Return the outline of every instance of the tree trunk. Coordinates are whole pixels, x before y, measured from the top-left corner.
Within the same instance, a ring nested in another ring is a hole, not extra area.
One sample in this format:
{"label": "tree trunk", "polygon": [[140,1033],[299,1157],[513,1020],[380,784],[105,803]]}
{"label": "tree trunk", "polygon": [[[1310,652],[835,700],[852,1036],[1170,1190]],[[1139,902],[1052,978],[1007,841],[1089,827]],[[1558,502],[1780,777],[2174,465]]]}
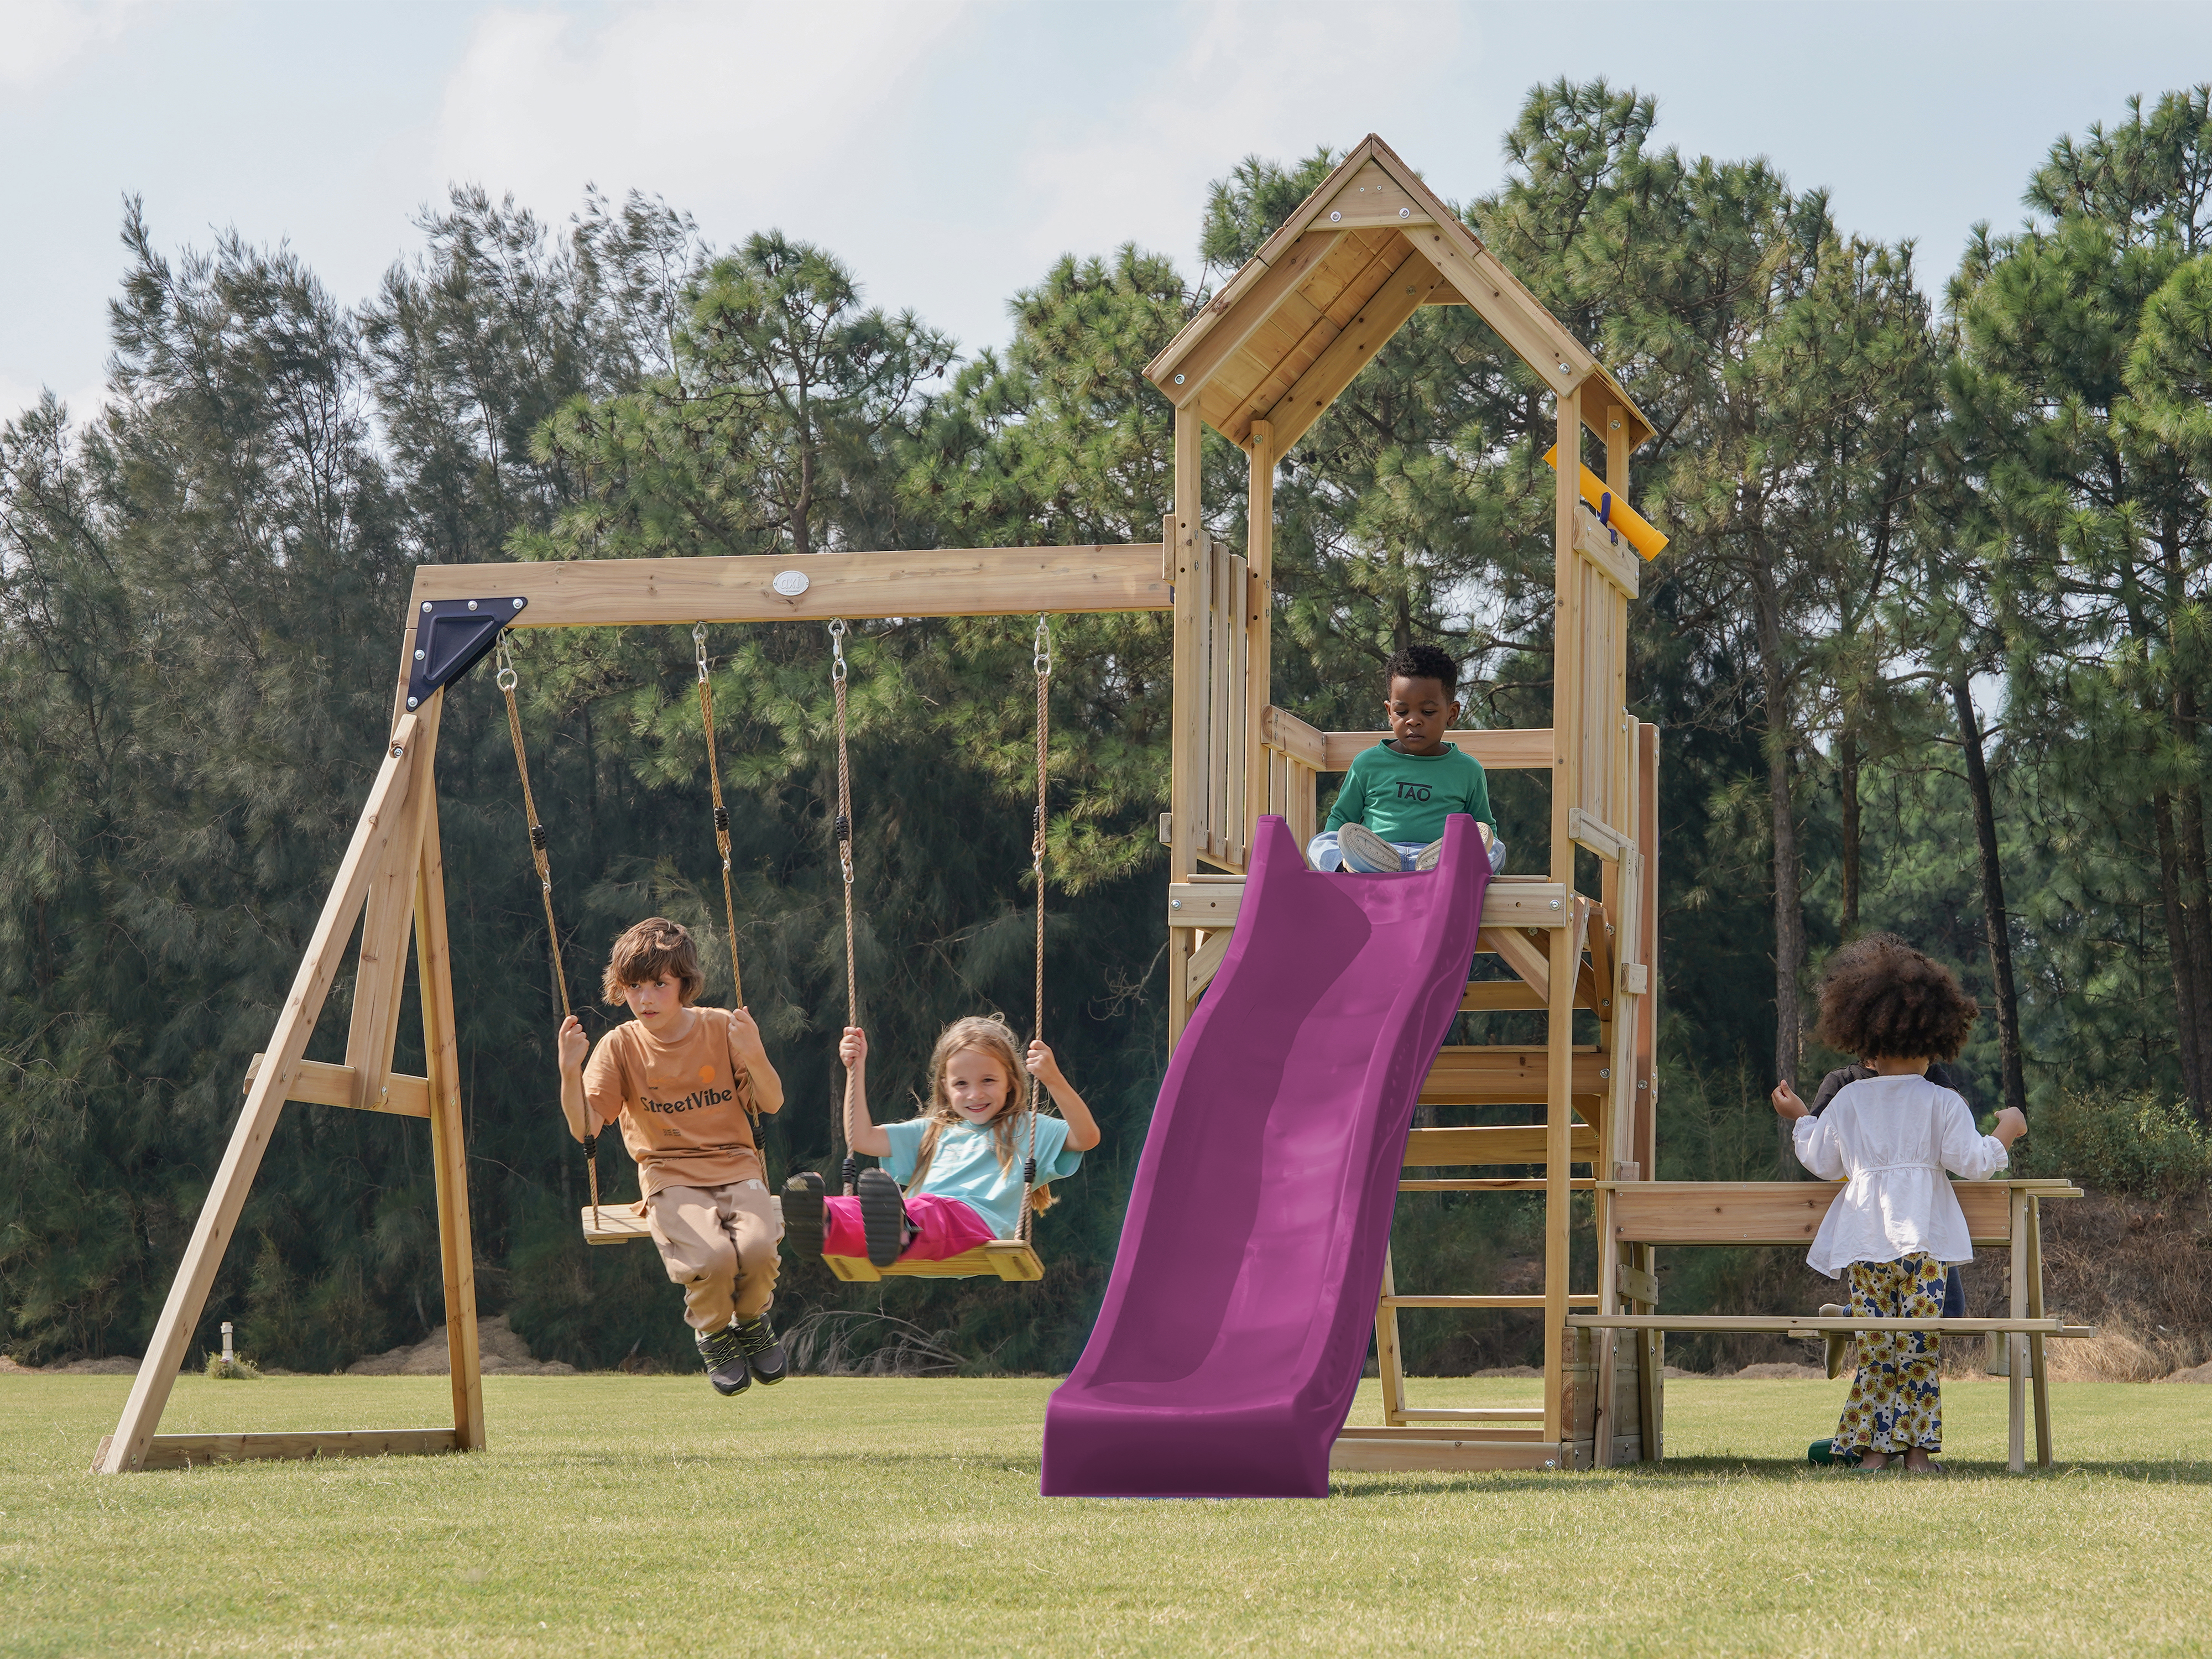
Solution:
{"label": "tree trunk", "polygon": [[1841,799],[1841,933],[1846,941],[1856,936],[1859,929],[1862,860],[1860,788],[1861,757],[1856,725],[1848,715],[1838,738],[1837,757]]}
{"label": "tree trunk", "polygon": [[2016,997],[1997,836],[1981,730],[1972,702],[1969,679],[1963,672],[1952,680],[1950,688],[1966,764],[1980,862],[1984,908],[1995,994],[2004,1106],[2026,1112],[2024,1079]]}
{"label": "tree trunk", "polygon": [[[1802,906],[1800,854],[1792,798],[1790,770],[1791,731],[1778,603],[1770,569],[1761,561],[1753,566],[1753,587],[1761,656],[1762,687],[1766,716],[1765,747],[1771,808],[1775,939],[1775,1077],[1796,1083],[1802,1060],[1803,1018],[1799,982],[1806,948]],[[1778,1155],[1785,1178],[1797,1172],[1789,1125],[1778,1119]]]}
{"label": "tree trunk", "polygon": [[[2207,859],[2202,790],[2192,782],[2177,791],[2179,894],[2189,949],[2191,976],[2194,991],[2190,1007],[2202,1082],[2209,1096],[2212,1094],[2212,1011],[2205,994],[2212,989],[2212,892],[2208,892]],[[2198,724],[2193,696],[2185,686],[2176,696],[2176,738],[2184,749],[2194,748]],[[2193,1102],[2201,1120],[2206,1117],[2208,1102]]]}
{"label": "tree trunk", "polygon": [[2185,915],[2181,903],[2179,857],[2170,796],[2160,790],[2152,798],[2160,871],[2160,885],[2167,933],[2169,964],[2175,995],[2177,1042],[2183,1071],[2185,1091],[2194,1111],[2203,1116],[2206,1108],[2203,1059],[2197,1038],[2196,1012],[2198,998]]}

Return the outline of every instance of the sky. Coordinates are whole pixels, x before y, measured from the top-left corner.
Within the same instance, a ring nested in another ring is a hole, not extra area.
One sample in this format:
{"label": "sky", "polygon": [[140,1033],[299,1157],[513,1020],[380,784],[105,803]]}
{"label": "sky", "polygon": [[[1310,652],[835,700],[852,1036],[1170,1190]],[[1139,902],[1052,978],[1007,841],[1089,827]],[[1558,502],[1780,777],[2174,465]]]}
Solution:
{"label": "sky", "polygon": [[251,242],[290,245],[347,303],[370,297],[386,269],[420,250],[414,220],[457,181],[477,181],[563,225],[588,184],[663,195],[722,246],[770,227],[829,247],[857,272],[872,302],[915,312],[971,349],[1006,340],[1008,301],[1065,252],[1105,253],[1127,240],[1172,255],[1191,276],[1207,185],[1249,154],[1288,161],[1377,132],[1449,200],[1469,200],[1502,182],[1501,137],[1534,83],[1600,77],[1656,97],[1661,142],[1728,160],[1763,155],[1799,186],[1827,188],[1846,231],[1917,242],[1923,286],[1937,294],[1975,222],[2016,224],[2026,179],[2057,137],[2124,116],[2126,99],[2212,79],[2212,5],[1917,0],[1917,3],[1583,3],[1576,7],[1289,0],[848,0],[817,6],[726,0],[483,4],[466,0],[0,0],[0,419],[52,389],[81,416],[95,409],[107,349],[106,304],[125,269],[118,234],[125,198],[140,196],[158,246],[173,253],[233,228]]}

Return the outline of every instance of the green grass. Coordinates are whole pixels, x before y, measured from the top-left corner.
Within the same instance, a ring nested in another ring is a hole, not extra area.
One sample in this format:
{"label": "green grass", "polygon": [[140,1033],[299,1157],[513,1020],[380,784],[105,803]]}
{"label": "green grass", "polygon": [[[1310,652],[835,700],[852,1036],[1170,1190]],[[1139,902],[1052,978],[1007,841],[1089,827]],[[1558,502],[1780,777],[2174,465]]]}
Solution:
{"label": "green grass", "polygon": [[[84,1471],[126,1393],[128,1378],[0,1376],[0,1653],[1310,1653],[1343,1650],[1689,1654],[2205,1652],[2212,1621],[2212,1389],[2064,1383],[2054,1389],[2059,1468],[2026,1479],[2002,1474],[2003,1383],[1946,1382],[1951,1479],[1857,1476],[1806,1467],[1802,1447],[1833,1423],[1838,1384],[1670,1381],[1665,1471],[1340,1477],[1330,1502],[1045,1502],[1036,1495],[1043,1381],[800,1380],[725,1403],[694,1378],[491,1379],[484,1385],[493,1449],[479,1456],[239,1466],[106,1479]],[[168,1431],[435,1425],[448,1404],[443,1379],[289,1378],[242,1384],[185,1377],[162,1426]],[[1492,1379],[1422,1383],[1417,1404],[1522,1401],[1530,1383]],[[1370,1384],[1353,1420],[1376,1420]]]}

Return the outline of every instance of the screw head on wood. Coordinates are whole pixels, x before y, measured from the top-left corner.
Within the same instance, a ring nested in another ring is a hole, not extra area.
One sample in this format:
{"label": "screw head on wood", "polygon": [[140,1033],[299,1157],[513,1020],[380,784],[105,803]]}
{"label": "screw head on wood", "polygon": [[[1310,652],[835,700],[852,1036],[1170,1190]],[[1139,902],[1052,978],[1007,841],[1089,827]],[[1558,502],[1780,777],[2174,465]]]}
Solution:
{"label": "screw head on wood", "polygon": [[1401,207],[1399,210],[1399,216],[1402,219],[1410,218],[1410,209]]}
{"label": "screw head on wood", "polygon": [[1332,223],[1340,222],[1342,216],[1340,210],[1332,210],[1329,216],[1329,219]]}
{"label": "screw head on wood", "polygon": [[421,607],[422,612],[427,613],[430,612],[434,607],[432,602],[425,601]]}
{"label": "screw head on wood", "polygon": [[524,607],[525,602],[523,599],[518,597],[512,599],[511,603],[513,609],[519,611]]}
{"label": "screw head on wood", "polygon": [[411,696],[407,699],[407,707],[411,709],[416,708],[419,701],[417,697]]}

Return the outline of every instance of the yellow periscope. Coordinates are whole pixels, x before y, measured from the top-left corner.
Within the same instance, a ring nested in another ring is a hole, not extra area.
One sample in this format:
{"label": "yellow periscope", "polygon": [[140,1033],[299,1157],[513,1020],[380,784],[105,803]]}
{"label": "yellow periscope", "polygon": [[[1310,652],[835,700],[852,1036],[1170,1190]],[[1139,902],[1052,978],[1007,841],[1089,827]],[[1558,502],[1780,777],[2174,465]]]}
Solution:
{"label": "yellow periscope", "polygon": [[[1580,489],[1583,499],[1601,514],[1604,521],[1625,538],[1639,556],[1647,561],[1655,560],[1668,544],[1669,540],[1616,495],[1607,499],[1607,485],[1585,465],[1581,469]],[[1556,445],[1545,453],[1544,460],[1556,468]]]}

